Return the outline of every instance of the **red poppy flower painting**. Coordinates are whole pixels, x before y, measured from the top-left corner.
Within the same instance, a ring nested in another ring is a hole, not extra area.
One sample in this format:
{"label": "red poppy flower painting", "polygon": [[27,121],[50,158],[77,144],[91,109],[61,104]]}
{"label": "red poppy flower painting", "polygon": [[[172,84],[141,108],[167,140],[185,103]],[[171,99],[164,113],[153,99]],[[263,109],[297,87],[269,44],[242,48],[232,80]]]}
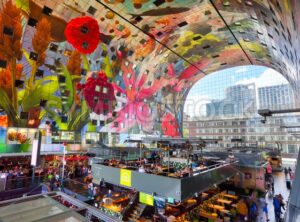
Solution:
{"label": "red poppy flower painting", "polygon": [[178,123],[176,119],[171,113],[168,113],[164,115],[162,119],[162,123],[161,123],[163,135],[173,137],[179,137],[180,135],[179,131],[179,127]]}
{"label": "red poppy flower painting", "polygon": [[65,30],[65,35],[68,42],[73,45],[73,47],[79,51],[80,52],[85,54],[89,54],[93,52],[97,47],[99,42],[100,36],[99,27],[98,22],[94,19],[90,17],[86,16],[82,17],[80,17],[72,19],[67,25],[66,29]]}
{"label": "red poppy flower painting", "polygon": [[114,93],[114,89],[111,83],[109,83],[105,73],[101,72],[100,72],[95,76],[93,76],[89,77],[84,85],[81,85],[81,89],[83,90],[83,95],[90,109],[97,114],[100,115],[100,114],[107,115],[111,114],[114,108],[114,107],[116,100]]}

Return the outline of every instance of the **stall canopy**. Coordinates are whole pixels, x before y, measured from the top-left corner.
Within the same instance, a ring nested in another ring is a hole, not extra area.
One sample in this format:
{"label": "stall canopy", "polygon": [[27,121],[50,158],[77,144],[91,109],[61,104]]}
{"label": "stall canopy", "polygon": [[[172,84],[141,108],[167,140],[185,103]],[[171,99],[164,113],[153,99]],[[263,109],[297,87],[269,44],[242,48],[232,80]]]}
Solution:
{"label": "stall canopy", "polygon": [[0,222],[14,222],[18,221],[27,222],[31,221],[48,222],[74,222],[89,221],[77,213],[68,208],[54,200],[48,197],[40,197],[40,198],[17,203],[12,203],[8,205],[0,207]]}

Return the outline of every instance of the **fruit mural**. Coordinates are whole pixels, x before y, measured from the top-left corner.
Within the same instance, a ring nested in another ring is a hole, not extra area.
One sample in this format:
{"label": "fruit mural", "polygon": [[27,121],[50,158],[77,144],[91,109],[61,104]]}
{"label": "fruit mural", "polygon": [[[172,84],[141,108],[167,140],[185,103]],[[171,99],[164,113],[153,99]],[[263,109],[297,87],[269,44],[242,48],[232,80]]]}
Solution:
{"label": "fruit mural", "polygon": [[[46,122],[54,122],[56,127],[61,130],[79,131],[88,124],[96,125],[100,132],[156,134],[174,137],[182,135],[182,117],[184,101],[191,87],[204,76],[218,70],[241,65],[262,65],[271,67],[283,74],[291,84],[296,92],[300,92],[298,57],[299,46],[298,35],[300,24],[292,18],[300,15],[299,3],[295,1],[272,1],[264,2],[260,1],[194,0],[167,0],[163,1],[151,0],[105,0],[101,1],[83,0],[72,1],[54,0],[3,0],[0,6],[0,125],[3,130],[7,126],[35,128]],[[21,136],[11,135],[12,139],[17,138],[21,141],[27,141]]]}

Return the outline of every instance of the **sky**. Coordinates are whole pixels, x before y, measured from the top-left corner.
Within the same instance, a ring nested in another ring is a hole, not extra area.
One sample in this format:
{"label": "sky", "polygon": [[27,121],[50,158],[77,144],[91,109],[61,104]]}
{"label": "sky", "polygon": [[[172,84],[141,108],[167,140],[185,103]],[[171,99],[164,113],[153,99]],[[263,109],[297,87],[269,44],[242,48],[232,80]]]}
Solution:
{"label": "sky", "polygon": [[287,81],[281,74],[274,70],[266,67],[258,66],[240,66],[232,68],[219,71],[208,75],[200,80],[193,86],[188,95],[186,101],[184,109],[185,113],[191,116],[196,116],[200,113],[204,113],[206,109],[206,104],[213,100],[220,100],[224,98],[225,94],[224,92],[226,88],[234,85],[255,83],[256,88],[283,84],[287,84]]}

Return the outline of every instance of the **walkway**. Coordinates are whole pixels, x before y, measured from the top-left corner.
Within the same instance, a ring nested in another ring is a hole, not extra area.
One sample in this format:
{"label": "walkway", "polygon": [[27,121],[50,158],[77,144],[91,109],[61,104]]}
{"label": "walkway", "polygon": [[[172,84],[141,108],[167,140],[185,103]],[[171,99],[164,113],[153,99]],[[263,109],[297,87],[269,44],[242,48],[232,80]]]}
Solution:
{"label": "walkway", "polygon": [[[287,189],[286,184],[285,176],[283,172],[277,172],[273,173],[274,178],[274,182],[275,194],[277,194],[281,193],[286,203],[287,199],[288,201],[290,190]],[[266,198],[268,205],[269,218],[270,222],[275,222],[274,208],[273,205],[273,198],[271,197],[266,197]],[[266,219],[261,209],[260,207],[260,209],[259,216],[257,222],[266,222]],[[283,212],[282,216],[284,216],[284,213],[286,212]]]}

